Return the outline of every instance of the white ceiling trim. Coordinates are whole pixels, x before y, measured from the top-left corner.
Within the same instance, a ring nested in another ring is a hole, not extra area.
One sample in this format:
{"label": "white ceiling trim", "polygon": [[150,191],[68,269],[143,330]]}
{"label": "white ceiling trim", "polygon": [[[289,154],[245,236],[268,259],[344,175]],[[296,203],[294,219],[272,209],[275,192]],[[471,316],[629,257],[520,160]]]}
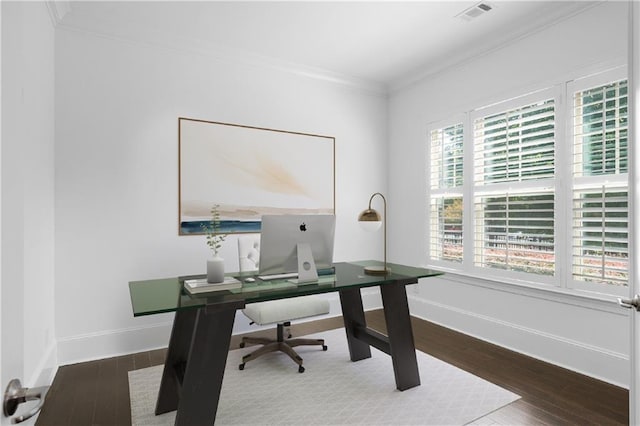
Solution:
{"label": "white ceiling trim", "polygon": [[60,23],[65,15],[71,11],[71,6],[69,0],[50,0],[45,2],[54,27],[57,27]]}
{"label": "white ceiling trim", "polygon": [[158,33],[152,42],[148,36],[134,32],[129,32],[117,34],[85,29],[62,23],[57,19],[56,29],[89,35],[112,40],[150,47],[209,57],[220,62],[238,64],[266,68],[352,88],[370,93],[379,96],[387,96],[388,92],[386,84],[374,82],[326,70],[289,62],[241,50],[218,45],[202,41],[172,37],[166,37]]}

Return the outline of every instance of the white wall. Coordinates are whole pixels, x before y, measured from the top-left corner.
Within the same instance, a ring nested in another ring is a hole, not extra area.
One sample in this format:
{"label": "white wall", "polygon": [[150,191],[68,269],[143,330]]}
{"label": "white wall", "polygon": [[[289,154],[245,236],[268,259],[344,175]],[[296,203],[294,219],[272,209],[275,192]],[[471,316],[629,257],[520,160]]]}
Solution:
{"label": "white wall", "polygon": [[[317,80],[273,68],[227,62],[216,56],[135,43],[58,28],[56,36],[56,282],[56,330],[61,364],[166,346],[172,314],[133,318],[127,285],[129,281],[204,272],[209,251],[202,236],[177,236],[178,192],[178,147],[177,120],[179,116],[332,136],[336,137],[336,225],[335,260],[381,257],[381,238],[361,232],[354,222],[374,191],[386,191],[386,169],[387,105],[385,97],[347,86]],[[228,238],[221,250],[228,270],[237,270],[236,238]],[[235,332],[248,329],[248,320],[237,317]],[[334,297],[332,315],[340,314]]]}
{"label": "white wall", "polygon": [[56,366],[54,328],[54,183],[54,28],[45,3],[2,2],[2,144],[1,148],[2,216],[1,282],[3,358],[2,382],[5,386],[10,378],[19,378],[26,387],[50,382]]}
{"label": "white wall", "polygon": [[[389,103],[390,129],[390,257],[397,261],[414,264],[426,264],[426,181],[425,166],[428,123],[544,87],[560,78],[568,79],[611,66],[625,64],[627,51],[627,4],[623,2],[606,2],[570,19],[555,24],[494,51],[422,80],[393,94]],[[441,279],[423,280],[412,293],[411,313],[499,344],[617,384],[626,385],[628,380],[628,313],[609,302],[591,300],[571,295],[559,295],[451,275]]]}

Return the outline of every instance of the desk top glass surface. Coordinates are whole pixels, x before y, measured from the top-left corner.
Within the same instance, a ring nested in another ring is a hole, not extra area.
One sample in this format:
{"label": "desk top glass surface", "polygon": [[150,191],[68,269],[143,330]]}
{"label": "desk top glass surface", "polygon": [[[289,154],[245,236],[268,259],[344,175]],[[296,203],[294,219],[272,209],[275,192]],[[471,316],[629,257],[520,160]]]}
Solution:
{"label": "desk top glass surface", "polygon": [[[255,272],[247,273],[231,273],[226,275],[235,277],[243,283],[241,288],[194,294],[190,294],[184,287],[184,279],[204,278],[204,275],[198,275],[129,282],[129,287],[134,316],[149,315],[221,303],[243,300],[248,303],[272,300],[338,291],[352,287],[360,288],[390,284],[397,281],[402,281],[406,284],[415,283],[421,278],[436,276],[443,273],[435,270],[388,263],[391,273],[384,275],[364,275],[364,266],[381,265],[383,262],[371,261],[362,261],[347,263],[335,263],[335,276],[320,276],[318,283],[294,284],[287,280],[260,281]],[[255,282],[248,283],[243,280],[250,277],[255,278]]]}

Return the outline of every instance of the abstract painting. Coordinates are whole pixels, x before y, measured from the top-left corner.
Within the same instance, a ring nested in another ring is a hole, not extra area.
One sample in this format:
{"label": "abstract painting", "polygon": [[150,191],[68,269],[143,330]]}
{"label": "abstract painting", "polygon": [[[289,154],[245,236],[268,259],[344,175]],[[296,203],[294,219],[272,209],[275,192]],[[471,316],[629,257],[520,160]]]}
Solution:
{"label": "abstract painting", "polygon": [[179,133],[179,235],[202,234],[201,224],[209,222],[211,206],[217,205],[221,216],[221,232],[226,233],[260,232],[261,216],[265,214],[334,214],[335,196],[335,138],[310,134],[185,118],[180,117],[178,121]]}

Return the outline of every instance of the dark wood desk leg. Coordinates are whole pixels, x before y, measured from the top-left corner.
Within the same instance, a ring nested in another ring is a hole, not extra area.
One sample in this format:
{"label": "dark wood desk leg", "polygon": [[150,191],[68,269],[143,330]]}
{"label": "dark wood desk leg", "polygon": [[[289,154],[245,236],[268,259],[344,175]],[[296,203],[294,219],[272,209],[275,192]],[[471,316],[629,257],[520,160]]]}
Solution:
{"label": "dark wood desk leg", "polygon": [[380,286],[389,341],[392,360],[396,382],[397,389],[401,391],[420,385],[420,380],[408,304],[405,285],[402,283],[395,283]]}
{"label": "dark wood desk leg", "polygon": [[175,425],[212,425],[215,420],[229,347],[236,310],[244,306],[243,302],[200,308],[198,310],[182,386],[182,390],[175,421]]}
{"label": "dark wood desk leg", "polygon": [[366,323],[360,289],[358,288],[352,288],[339,291],[344,324],[346,332],[351,361],[356,361],[372,357],[370,347],[367,343],[355,338],[354,331],[356,327],[366,328]]}
{"label": "dark wood desk leg", "polygon": [[155,413],[157,415],[172,411],[177,410],[178,406],[182,376],[182,371],[186,362],[188,355],[196,319],[197,309],[178,310],[175,315],[162,377],[156,406]]}

